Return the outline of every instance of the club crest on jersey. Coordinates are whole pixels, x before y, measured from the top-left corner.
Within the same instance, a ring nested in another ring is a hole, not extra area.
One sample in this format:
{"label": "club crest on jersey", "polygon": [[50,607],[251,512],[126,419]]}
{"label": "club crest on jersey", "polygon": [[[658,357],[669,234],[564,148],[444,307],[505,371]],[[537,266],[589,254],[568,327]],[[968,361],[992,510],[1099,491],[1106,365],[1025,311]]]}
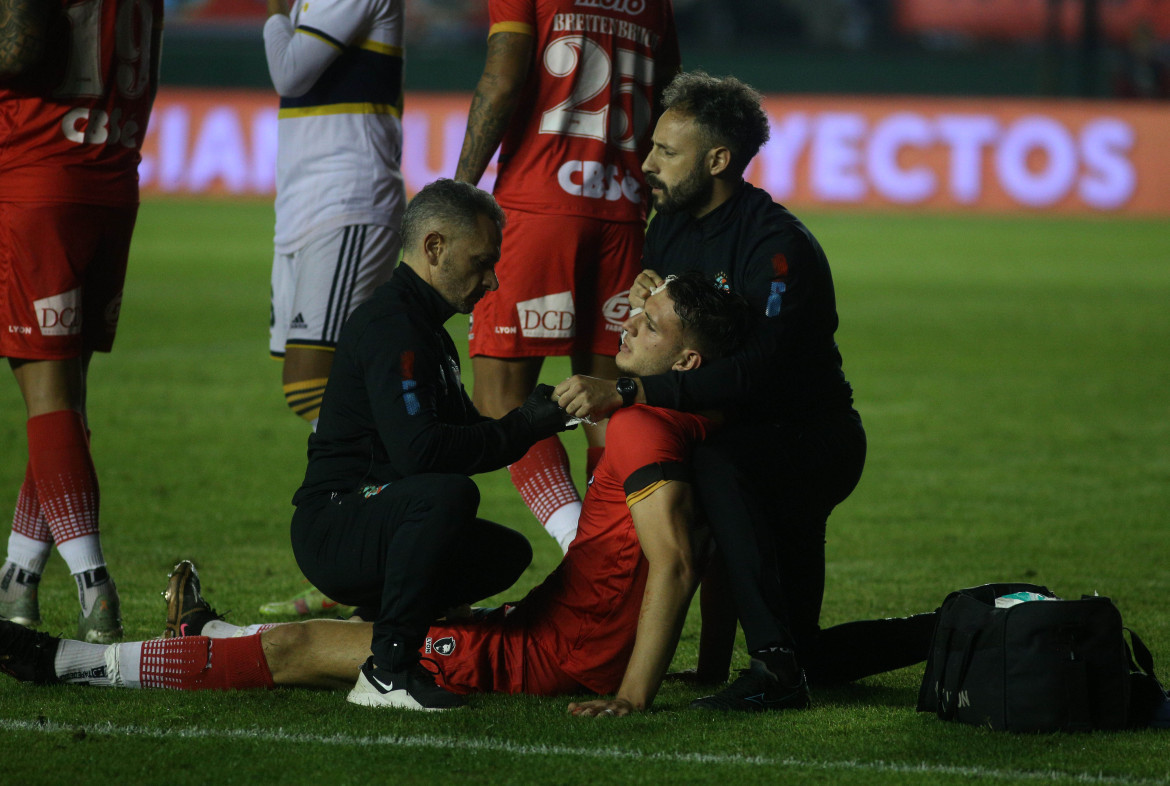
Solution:
{"label": "club crest on jersey", "polygon": [[729,277],[725,272],[721,272],[715,275],[714,282],[715,286],[726,292],[730,291]]}
{"label": "club crest on jersey", "polygon": [[448,656],[452,655],[456,647],[456,643],[453,637],[448,636],[435,640],[427,636],[425,643],[425,654],[436,654],[444,656]]}

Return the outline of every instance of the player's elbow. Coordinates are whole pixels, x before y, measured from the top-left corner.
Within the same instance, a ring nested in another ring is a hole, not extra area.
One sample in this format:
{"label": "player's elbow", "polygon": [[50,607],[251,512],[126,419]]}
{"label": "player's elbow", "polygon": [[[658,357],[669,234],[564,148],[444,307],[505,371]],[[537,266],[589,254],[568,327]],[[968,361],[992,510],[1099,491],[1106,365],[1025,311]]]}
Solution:
{"label": "player's elbow", "polygon": [[275,90],[281,97],[298,98],[308,93],[317,80],[315,75],[304,76],[280,74],[272,70],[270,74]]}

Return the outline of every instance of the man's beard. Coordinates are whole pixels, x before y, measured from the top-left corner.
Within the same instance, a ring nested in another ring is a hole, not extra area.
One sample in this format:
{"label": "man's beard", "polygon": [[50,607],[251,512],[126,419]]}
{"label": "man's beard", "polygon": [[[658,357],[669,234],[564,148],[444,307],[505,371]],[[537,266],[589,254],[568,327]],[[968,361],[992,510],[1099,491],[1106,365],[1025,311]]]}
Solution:
{"label": "man's beard", "polygon": [[654,175],[646,174],[646,181],[649,186],[662,190],[654,199],[654,207],[659,213],[670,214],[685,212],[694,212],[708,203],[712,197],[714,181],[702,169],[702,161],[684,179],[674,186],[668,187]]}

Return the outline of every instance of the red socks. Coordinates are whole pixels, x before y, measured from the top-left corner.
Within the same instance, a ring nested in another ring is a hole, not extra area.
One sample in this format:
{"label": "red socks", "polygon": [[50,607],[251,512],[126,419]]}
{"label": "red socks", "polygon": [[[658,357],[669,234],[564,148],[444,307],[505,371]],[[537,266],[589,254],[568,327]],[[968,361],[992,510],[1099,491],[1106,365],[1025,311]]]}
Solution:
{"label": "red socks", "polygon": [[182,690],[214,690],[270,688],[275,686],[263,651],[261,636],[257,635],[226,639],[212,639],[201,636],[150,640],[142,644],[139,682],[143,688],[166,688]]}
{"label": "red socks", "polygon": [[[41,513],[58,547],[70,539],[98,533],[99,490],[82,416],[74,410],[61,410],[31,418],[27,423],[30,474],[35,481],[35,495],[29,498],[27,504],[32,505],[39,502]],[[27,507],[28,515],[32,515],[32,507]],[[22,500],[26,496],[22,487]]]}
{"label": "red socks", "polygon": [[552,514],[565,505],[580,501],[580,497],[570,477],[568,456],[559,438],[553,436],[535,443],[521,459],[509,466],[511,478],[525,502],[544,527]]}
{"label": "red socks", "polygon": [[13,522],[13,531],[32,540],[47,543],[51,542],[52,536],[39,504],[36,487],[32,472],[31,460],[26,467],[26,474],[18,495]]}

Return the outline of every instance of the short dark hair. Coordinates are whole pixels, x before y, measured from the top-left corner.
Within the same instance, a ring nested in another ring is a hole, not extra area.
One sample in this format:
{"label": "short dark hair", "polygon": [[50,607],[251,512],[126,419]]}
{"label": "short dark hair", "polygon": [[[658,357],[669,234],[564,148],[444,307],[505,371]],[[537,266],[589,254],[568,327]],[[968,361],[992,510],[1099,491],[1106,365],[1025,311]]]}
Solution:
{"label": "short dark hair", "polygon": [[684,335],[696,344],[695,349],[708,361],[731,354],[743,344],[752,325],[753,318],[750,306],[746,299],[713,283],[707,275],[697,270],[690,270],[667,279],[666,290],[674,304],[674,310],[683,326]]}
{"label": "short dark hair", "polygon": [[711,76],[701,70],[677,74],[663,93],[663,110],[674,109],[691,117],[695,120],[710,146],[724,145],[732,152],[729,172],[740,177],[750,161],[770,137],[769,120],[762,106],[762,95],[752,87],[731,76],[720,78]]}
{"label": "short dark hair", "polygon": [[402,222],[402,239],[404,249],[409,249],[420,240],[422,235],[432,223],[438,221],[453,223],[462,231],[473,231],[479,215],[484,215],[493,221],[501,232],[506,221],[504,212],[491,194],[465,182],[443,178],[435,181],[423,187],[412,199],[404,214]]}

